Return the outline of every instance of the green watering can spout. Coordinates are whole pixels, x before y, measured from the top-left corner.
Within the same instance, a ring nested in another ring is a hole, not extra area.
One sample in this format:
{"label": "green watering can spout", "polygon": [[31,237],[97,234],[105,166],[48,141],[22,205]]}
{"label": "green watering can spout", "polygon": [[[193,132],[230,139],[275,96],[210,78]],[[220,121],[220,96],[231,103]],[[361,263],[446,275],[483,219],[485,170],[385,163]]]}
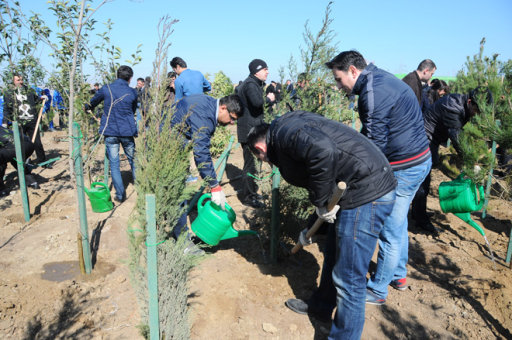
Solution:
{"label": "green watering can spout", "polygon": [[470,213],[469,212],[467,213],[455,213],[453,214],[462,220],[467,223],[474,228],[483,236],[485,236],[485,234],[483,230],[476,222],[472,220]]}
{"label": "green watering can spout", "polygon": [[234,238],[241,236],[248,235],[257,235],[257,233],[256,231],[248,230],[236,230],[232,227],[231,226],[221,238],[220,240],[224,240]]}

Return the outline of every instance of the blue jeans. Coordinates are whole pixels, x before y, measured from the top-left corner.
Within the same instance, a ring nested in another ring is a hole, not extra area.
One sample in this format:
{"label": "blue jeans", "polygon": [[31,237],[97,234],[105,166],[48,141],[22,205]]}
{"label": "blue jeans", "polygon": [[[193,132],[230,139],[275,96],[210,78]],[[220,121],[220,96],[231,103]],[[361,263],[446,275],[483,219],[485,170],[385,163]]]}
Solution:
{"label": "blue jeans", "polygon": [[380,233],[386,219],[392,211],[395,200],[395,191],[393,190],[374,201],[353,209],[343,210],[339,214],[336,223],[336,239],[337,243],[336,260],[332,275],[333,281],[337,291],[337,311],[330,332],[329,339],[360,339],[365,320],[366,278],[366,274]]}
{"label": "blue jeans", "polygon": [[116,198],[123,201],[126,197],[125,190],[120,170],[119,151],[121,144],[129,162],[132,172],[133,179],[135,180],[135,171],[134,162],[135,144],[134,137],[123,137],[105,136],[105,143],[111,172],[112,182],[116,192]]}
{"label": "blue jeans", "polygon": [[379,237],[379,248],[377,265],[376,270],[368,282],[367,287],[373,291],[380,298],[386,299],[388,292],[387,287],[393,279],[398,279],[405,278],[407,273],[406,265],[408,260],[408,221],[407,216],[410,204],[421,184],[430,171],[432,163],[430,158],[424,162],[407,169],[395,171],[394,174],[398,183],[396,191],[396,201],[391,214],[385,222],[385,225]]}

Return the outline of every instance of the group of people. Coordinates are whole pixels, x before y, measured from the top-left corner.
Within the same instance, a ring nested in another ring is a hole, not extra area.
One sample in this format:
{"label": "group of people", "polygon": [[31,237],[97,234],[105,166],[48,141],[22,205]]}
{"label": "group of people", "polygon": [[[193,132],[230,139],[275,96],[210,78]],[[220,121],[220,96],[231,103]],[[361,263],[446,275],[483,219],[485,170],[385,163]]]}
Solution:
{"label": "group of people", "polygon": [[[47,159],[39,131],[39,111],[43,114],[49,113],[51,107],[59,114],[59,129],[64,127],[62,111],[64,111],[63,100],[60,94],[57,90],[53,90],[53,95],[51,95],[50,90],[26,85],[22,74],[17,73],[13,74],[12,83],[8,85],[3,95],[2,106],[2,114],[0,132],[0,196],[8,195],[8,191],[3,180],[7,167],[10,162],[16,169],[14,137],[11,127],[12,121],[17,121],[21,129],[21,136],[25,153],[24,157],[28,160],[35,150],[36,156],[35,165],[28,162],[24,164],[27,185],[37,189],[38,183],[35,177],[30,174],[32,168],[40,164],[45,168],[50,168],[53,166],[49,163],[45,163]],[[53,130],[53,122],[51,120],[49,126],[50,131]],[[40,111],[40,105],[43,105]]]}
{"label": "group of people", "polygon": [[[437,67],[432,60],[426,59],[402,80],[372,64],[367,64],[360,52],[343,51],[325,65],[331,70],[338,89],[350,96],[357,96],[359,116],[363,127],[360,132],[312,112],[301,111],[299,99],[295,110],[275,119],[269,124],[264,122],[264,112],[280,96],[277,84],[269,91],[264,90],[269,71],[266,62],[259,58],[249,62],[249,76],[236,87],[235,94],[218,99],[205,95],[212,88],[201,72],[188,69],[185,61],[179,57],[172,58],[167,103],[175,107],[171,125],[183,124],[184,143],[193,142],[193,155],[201,176],[209,183],[213,202],[224,209],[226,197],[217,179],[210,151],[211,139],[217,126],[237,123],[237,134],[243,150],[242,204],[256,208],[263,206],[257,183],[250,174],[257,174],[257,159],[277,166],[283,178],[292,185],[306,188],[317,215],[329,225],[320,284],[309,299],[289,299],[285,304],[295,312],[329,320],[336,308],[329,339],[360,339],[363,328],[366,303],[381,305],[386,302],[389,286],[401,290],[407,289],[408,233],[408,211],[412,202],[412,216],[419,227],[431,232],[436,232],[426,213],[426,201],[429,190],[432,163],[436,164],[439,145],[451,139],[456,150],[460,151],[457,138],[465,123],[479,111],[478,100],[484,97],[492,103],[492,94],[485,88],[476,88],[468,94],[450,94],[446,82],[430,81]],[[121,66],[117,71],[117,80],[98,89],[90,101],[92,110],[104,101],[104,111],[101,117],[99,132],[104,138],[117,202],[124,202],[126,195],[119,167],[119,150],[122,145],[135,179],[134,155],[137,132],[136,112],[147,121],[152,116],[150,101],[150,79],[138,78],[136,88],[129,87],[134,71],[128,66]],[[8,103],[15,95],[20,105],[20,119],[33,119],[35,106],[42,98],[20,90],[6,99]],[[326,207],[339,181],[345,182],[348,188],[333,210]],[[377,241],[379,246],[376,270],[367,282],[366,276]],[[31,135],[34,127],[26,123],[27,134]],[[290,81],[286,85],[290,92],[296,91]],[[35,151],[42,148],[40,141],[36,138]]]}
{"label": "group of people", "polygon": [[[312,112],[300,111],[289,112],[268,124],[262,123],[251,129],[246,139],[247,148],[258,158],[277,166],[283,178],[291,184],[308,189],[310,201],[316,206],[316,214],[329,224],[320,284],[309,299],[289,299],[285,304],[293,311],[322,319],[331,319],[332,311],[337,308],[328,339],[360,339],[364,324],[365,304],[385,305],[389,286],[402,291],[407,289],[408,233],[408,210],[414,199],[413,214],[419,227],[431,232],[426,211],[426,199],[429,189],[432,161],[437,159],[438,147],[450,138],[458,152],[457,137],[465,123],[479,111],[478,99],[492,104],[492,95],[487,88],[476,88],[468,94],[446,94],[448,89],[444,86],[436,101],[421,109],[425,84],[431,79],[436,69],[435,63],[427,59],[403,81],[372,64],[368,65],[362,55],[355,51],[344,51],[325,64],[331,70],[338,87],[348,95],[358,95],[358,107],[362,128],[361,133]],[[340,181],[346,182],[347,189],[336,207],[329,211],[327,205],[336,185]],[[379,245],[377,266],[367,282],[366,277],[377,241]],[[305,245],[311,242],[302,238]]]}

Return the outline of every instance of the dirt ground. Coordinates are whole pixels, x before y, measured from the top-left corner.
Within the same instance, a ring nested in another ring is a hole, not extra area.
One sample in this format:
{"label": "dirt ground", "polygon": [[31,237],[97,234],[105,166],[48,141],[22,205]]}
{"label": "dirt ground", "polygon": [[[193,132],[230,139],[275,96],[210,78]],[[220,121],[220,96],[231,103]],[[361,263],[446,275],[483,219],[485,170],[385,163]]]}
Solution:
{"label": "dirt ground", "polygon": [[[49,157],[61,156],[52,169],[37,168],[34,172],[42,182],[38,190],[29,189],[31,220],[24,222],[20,193],[16,185],[11,185],[11,195],[0,199],[0,338],[5,339],[142,339],[136,327],[140,322],[139,310],[126,265],[128,256],[127,219],[135,204],[134,184],[128,183],[128,200],[107,213],[93,213],[88,202],[88,221],[94,268],[91,275],[80,275],[77,262],[77,236],[79,224],[75,194],[68,173],[68,144],[64,139],[66,132],[45,132],[43,141]],[[490,258],[484,239],[479,233],[452,214],[442,214],[439,205],[436,189],[427,201],[434,225],[440,230],[436,237],[422,233],[411,221],[410,230],[409,289],[403,292],[391,289],[385,306],[367,306],[363,339],[512,339],[512,271],[505,263],[512,217],[512,202],[492,197],[487,216],[484,220],[478,212],[472,216],[484,229],[494,252],[495,266]],[[318,283],[322,259],[319,243],[315,243],[291,257],[280,256],[277,264],[270,263],[268,240],[248,236],[224,241],[208,250],[209,255],[191,274],[190,287],[191,339],[326,339],[331,324],[291,312],[283,302],[292,297],[307,298]],[[229,159],[223,186],[230,204],[237,213],[236,229],[257,229],[253,222],[254,210],[240,204],[236,192],[240,183],[237,179],[242,163],[241,148],[236,148]],[[438,170],[434,170],[432,188],[450,179]],[[123,160],[123,174],[129,182],[129,165]],[[7,171],[9,183],[15,183],[12,174],[13,168],[9,167]]]}

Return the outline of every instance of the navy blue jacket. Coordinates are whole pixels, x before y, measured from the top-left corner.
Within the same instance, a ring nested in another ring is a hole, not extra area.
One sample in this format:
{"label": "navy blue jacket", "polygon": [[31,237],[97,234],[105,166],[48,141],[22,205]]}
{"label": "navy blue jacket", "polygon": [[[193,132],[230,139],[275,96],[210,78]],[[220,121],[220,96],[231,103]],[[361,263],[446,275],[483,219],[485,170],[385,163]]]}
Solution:
{"label": "navy blue jacket", "polygon": [[202,94],[196,94],[181,98],[176,105],[176,109],[171,122],[173,127],[183,123],[179,128],[186,139],[193,142],[193,149],[194,159],[202,178],[208,181],[211,188],[218,184],[214,167],[210,152],[211,140],[216,128],[217,124],[218,99]]}
{"label": "navy blue jacket", "polygon": [[352,93],[360,96],[358,102],[359,114],[363,127],[361,132],[378,146],[387,158],[394,170],[405,169],[419,164],[430,158],[429,143],[425,132],[422,113],[417,99],[411,88],[404,82],[393,75],[370,64],[360,74],[354,86]]}
{"label": "navy blue jacket", "polygon": [[308,189],[310,201],[317,207],[326,206],[337,182],[344,181],[347,185],[347,190],[339,203],[342,209],[351,209],[373,201],[391,191],[396,187],[396,181],[389,163],[377,146],[355,130],[341,123],[333,121],[315,113],[303,111],[288,112],[272,122],[266,137],[267,153],[270,162],[278,167],[281,174],[288,183]]}
{"label": "navy blue jacket", "polygon": [[425,111],[424,116],[424,124],[427,135],[432,144],[437,146],[446,142],[450,138],[456,151],[460,154],[461,150],[458,140],[458,135],[462,130],[464,125],[468,122],[471,117],[467,106],[468,96],[463,94],[457,94],[456,93],[446,95],[441,98]]}
{"label": "navy blue jacket", "polygon": [[137,106],[137,94],[136,90],[130,87],[127,81],[120,79],[116,79],[112,84],[105,85],[98,90],[90,102],[92,110],[104,100],[104,113],[101,118],[99,133],[105,136],[120,137],[126,137],[137,136],[137,129],[134,116]]}

